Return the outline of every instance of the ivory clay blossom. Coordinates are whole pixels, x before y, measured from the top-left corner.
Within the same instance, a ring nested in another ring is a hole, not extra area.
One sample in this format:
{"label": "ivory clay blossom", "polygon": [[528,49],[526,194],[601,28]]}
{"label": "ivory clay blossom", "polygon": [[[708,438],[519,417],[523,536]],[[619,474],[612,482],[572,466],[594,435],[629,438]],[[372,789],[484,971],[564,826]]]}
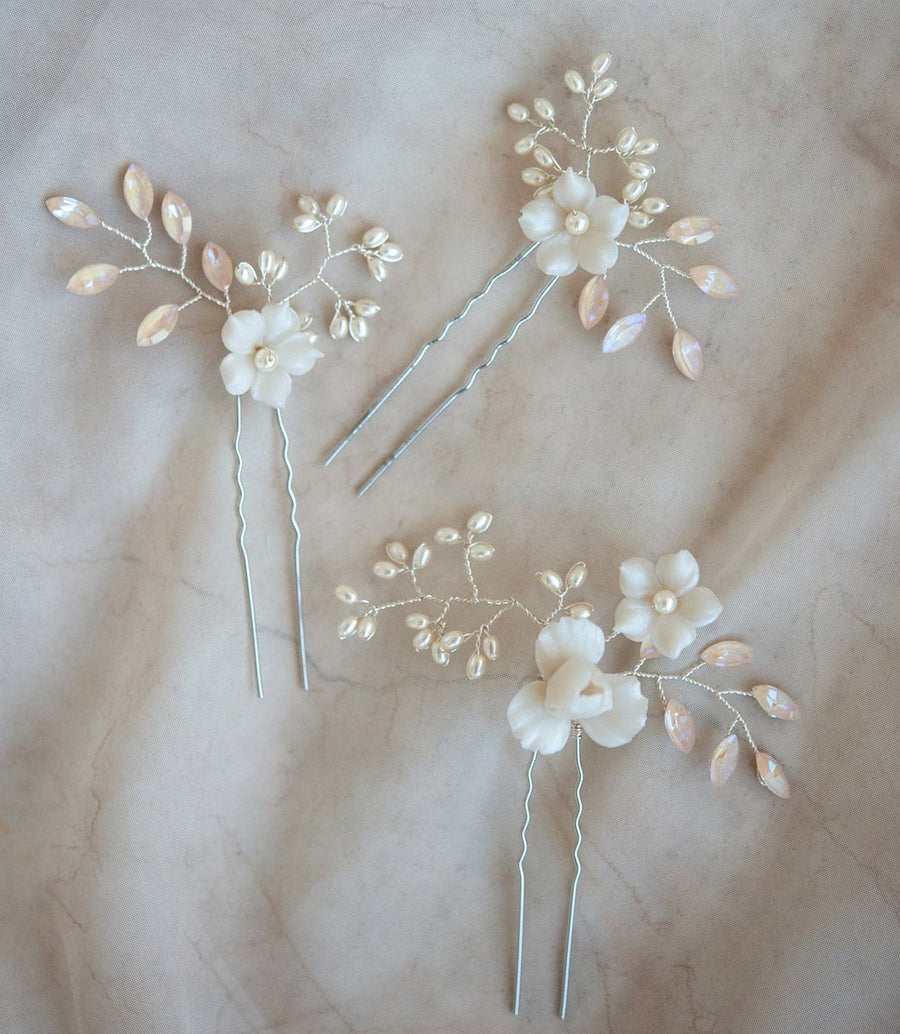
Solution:
{"label": "ivory clay blossom", "polygon": [[571,733],[572,721],[578,721],[587,736],[603,747],[616,747],[628,743],[645,726],[648,702],[641,692],[639,679],[632,675],[607,674],[596,667],[604,652],[606,639],[601,627],[584,618],[561,617],[542,628],[536,643],[535,656],[542,680],[529,683],[514,696],[508,707],[507,716],[513,733],[525,749],[544,754],[556,753],[566,745]]}
{"label": "ivory clay blossom", "polygon": [[301,317],[288,303],[270,303],[259,311],[250,309],[237,311],[228,317],[222,329],[222,340],[229,353],[220,363],[220,371],[226,390],[233,395],[241,395],[249,390],[253,398],[275,408],[283,407],[292,388],[291,377],[308,373],[323,353],[314,347],[316,335],[301,330]]}

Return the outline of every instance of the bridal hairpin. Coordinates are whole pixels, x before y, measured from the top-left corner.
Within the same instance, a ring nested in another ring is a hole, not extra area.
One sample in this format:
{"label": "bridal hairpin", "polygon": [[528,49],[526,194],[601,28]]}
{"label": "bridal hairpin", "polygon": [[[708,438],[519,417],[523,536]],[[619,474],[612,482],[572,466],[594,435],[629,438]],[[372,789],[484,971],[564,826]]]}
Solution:
{"label": "bridal hairpin", "polygon": [[[673,280],[687,280],[712,298],[729,299],[741,293],[733,277],[715,265],[697,264],[685,270],[656,256],[658,248],[702,245],[716,236],[721,224],[707,216],[687,216],[674,221],[662,236],[641,236],[633,240],[621,239],[625,230],[643,232],[670,208],[666,199],[647,193],[656,168],[648,159],[658,151],[658,142],[627,125],[609,143],[597,144],[591,138],[591,122],[599,104],[614,93],[618,83],[607,75],[612,57],[604,52],[593,60],[589,80],[571,68],[564,74],[565,85],[584,107],[579,127],[572,133],[563,128],[551,101],[538,96],[530,107],[518,102],[509,104],[506,114],[528,131],[514,145],[515,153],[534,162],[522,172],[522,181],[533,190],[533,199],[523,207],[518,223],[530,244],[472,295],[432,340],[422,345],[414,357],[329,454],[324,464],[328,467],[426,357],[494,286],[533,255],[538,269],[547,276],[525,311],[457,388],[390,452],[356,491],[361,497],[394,463],[476,381],[535,314],[558,281],[580,270],[590,275],[579,292],[578,313],[584,329],[593,330],[603,323],[610,301],[609,273],[623,250],[654,268],[659,286],[646,303],[634,311],[622,313],[607,329],[601,343],[603,353],[617,353],[634,342],[646,325],[650,310],[662,306],[673,329],[671,348],[676,369],[693,382],[703,373],[703,348],[696,337],[677,323],[671,294]],[[616,165],[600,177],[594,170],[595,159],[607,155]]]}
{"label": "bridal hairpin", "polygon": [[[800,715],[796,702],[779,687],[719,688],[711,684],[709,675],[742,667],[754,658],[752,647],[739,640],[713,641],[682,669],[673,673],[651,670],[649,664],[661,658],[676,660],[697,640],[698,631],[718,619],[723,607],[713,591],[701,585],[698,563],[687,549],[664,555],[655,562],[641,558],[628,559],[618,568],[622,598],[615,609],[612,632],[608,637],[592,619],[593,608],[580,593],[588,575],[585,563],[577,561],[564,576],[548,569],[536,574],[552,601],[541,615],[514,596],[483,595],[474,571],[494,556],[494,546],[484,538],[492,523],[492,515],[481,510],[470,517],[464,531],[442,526],[433,537],[440,547],[457,552],[464,568],[466,588],[456,595],[433,595],[423,585],[423,572],[433,557],[431,546],[424,541],[412,550],[398,540],[386,544],[386,558],[373,565],[376,577],[403,582],[409,587],[396,598],[376,604],[345,584],[337,587],[336,596],[356,611],[340,623],[339,637],[370,640],[376,633],[381,614],[404,609],[413,649],[445,668],[459,655],[467,655],[465,670],[469,680],[479,680],[499,655],[498,625],[507,615],[520,614],[539,627],[534,656],[540,679],[527,682],[508,702],[507,717],[512,733],[529,753],[519,864],[519,902],[514,1011],[518,1015],[521,1001],[525,910],[525,873],[534,771],[538,756],[557,753],[572,741],[576,768],[573,863],[574,873],[569,901],[560,1011],[562,1019],[567,1014],[576,901],[582,870],[580,857],[583,780],[582,743],[585,737],[602,747],[613,748],[627,745],[645,726],[649,702],[641,685],[654,687],[664,709],[664,727],[675,747],[688,755],[698,738],[691,713],[675,694],[691,693],[710,699],[726,716],[725,734],[711,752],[707,770],[713,787],[722,787],[737,769],[742,739],[752,751],[758,782],[780,798],[790,797],[789,783],[779,762],[760,749],[738,704],[749,698],[773,719],[792,720]],[[629,669],[610,674],[598,667],[608,642],[620,636],[639,645],[637,660]]]}
{"label": "bridal hairpin", "polygon": [[[293,485],[294,474],[289,455],[289,435],[281,412],[292,390],[292,378],[305,375],[324,354],[317,348],[313,314],[296,310],[290,303],[303,292],[317,284],[334,299],[328,332],[334,341],[349,336],[357,342],[367,337],[370,321],[381,309],[371,298],[347,299],[324,274],[332,262],[346,255],[360,255],[375,281],[383,282],[389,265],[402,259],[402,252],[381,226],[367,230],[360,241],[336,250],[333,240],[334,224],[347,210],[346,198],[335,194],[323,205],[305,194],[298,199],[299,214],[293,221],[293,228],[300,233],[321,232],[325,251],[313,275],[275,296],[274,288],[284,280],[288,268],[285,260],[269,250],[262,250],[256,263],[242,261],[235,267],[224,247],[208,241],[200,251],[200,265],[208,286],[201,286],[187,265],[192,226],[191,210],[182,198],[170,190],[162,199],[159,213],[164,231],[180,250],[175,259],[162,259],[152,256],[154,189],[145,171],[132,163],[124,175],[123,192],[128,209],[144,224],[139,237],[107,223],[82,201],[66,196],[54,196],[45,202],[52,215],[67,226],[83,230],[102,229],[134,248],[138,255],[137,264],[120,266],[98,261],[76,270],[66,288],[77,295],[95,295],[109,288],[122,276],[147,270],[160,271],[179,281],[189,294],[185,301],[164,303],[153,309],[141,322],[136,333],[138,346],[156,345],[170,337],[183,310],[202,300],[224,311],[221,340],[227,352],[219,367],[225,390],[236,398],[234,448],[239,530],[238,543],[243,566],[257,693],[264,696],[250,564],[245,542],[243,463],[241,451],[242,397],[249,392],[252,398],[272,408],[280,436],[293,534],[299,662],[303,689],[309,688],[302,601],[300,559],[301,533],[297,518],[298,504]],[[235,284],[264,294],[264,303],[260,309],[236,309],[231,295]]]}

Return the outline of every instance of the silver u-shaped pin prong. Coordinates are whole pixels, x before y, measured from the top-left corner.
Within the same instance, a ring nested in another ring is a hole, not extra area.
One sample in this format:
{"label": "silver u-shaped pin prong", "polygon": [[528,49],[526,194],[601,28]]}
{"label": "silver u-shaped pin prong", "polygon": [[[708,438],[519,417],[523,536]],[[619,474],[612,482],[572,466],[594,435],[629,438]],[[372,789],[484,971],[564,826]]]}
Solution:
{"label": "silver u-shaped pin prong", "polygon": [[249,557],[245,545],[246,530],[247,526],[243,508],[245,493],[242,476],[243,466],[243,459],[240,447],[242,427],[242,404],[241,395],[236,395],[236,422],[234,448],[236,461],[235,478],[237,490],[237,513],[239,521],[239,530],[238,543],[243,565],[256,682],[258,697],[263,698],[263,689],[259,651],[258,635],[253,594]]}
{"label": "silver u-shaped pin prong", "polygon": [[300,551],[301,547],[301,531],[297,520],[298,504],[293,488],[293,470],[289,455],[289,439],[280,408],[275,410],[278,425],[283,439],[283,458],[286,469],[286,488],[291,504],[290,521],[294,534],[294,569],[297,612],[299,663],[303,691],[309,691],[309,682],[306,650],[302,595]]}
{"label": "silver u-shaped pin prong", "polygon": [[466,317],[473,305],[488,294],[496,282],[516,268],[538,245],[534,243],[523,250],[508,264],[490,278],[479,292],[470,297],[458,314],[449,319],[436,337],[423,344],[413,359],[398,375],[388,388],[370,407],[334,448],[324,462],[324,466],[329,466],[333,461],[389,399],[415,369],[433,346],[442,342],[452,327]]}
{"label": "silver u-shaped pin prong", "polygon": [[574,873],[570,900],[567,930],[560,1015],[560,1019],[566,1019],[567,1011],[574,921],[578,887],[582,870],[580,859],[580,848],[583,840],[580,822],[583,811],[583,803],[581,794],[584,778],[581,756],[581,743],[582,729],[579,723],[573,721],[572,732],[575,743],[575,753],[578,776],[575,790],[576,808],[574,820],[575,842],[573,851]]}
{"label": "silver u-shaped pin prong", "polygon": [[535,315],[545,297],[556,283],[560,277],[550,277],[534,298],[528,311],[514,323],[507,335],[491,347],[485,359],[472,370],[464,384],[453,392],[428,416],[390,453],[360,486],[356,493],[357,497],[362,497],[387,471],[402,454],[462,395],[470,389],[477,379],[479,374],[491,366],[503,348],[514,339],[519,329]]}
{"label": "silver u-shaped pin prong", "polygon": [[527,791],[524,800],[524,810],[525,816],[521,832],[522,851],[518,862],[519,884],[519,898],[517,952],[514,1004],[514,1015],[519,1015],[521,998],[523,953],[524,941],[525,887],[524,861],[528,852],[527,833],[531,821],[530,802],[534,790],[533,777],[533,770],[539,754],[536,750],[532,755],[527,771]]}

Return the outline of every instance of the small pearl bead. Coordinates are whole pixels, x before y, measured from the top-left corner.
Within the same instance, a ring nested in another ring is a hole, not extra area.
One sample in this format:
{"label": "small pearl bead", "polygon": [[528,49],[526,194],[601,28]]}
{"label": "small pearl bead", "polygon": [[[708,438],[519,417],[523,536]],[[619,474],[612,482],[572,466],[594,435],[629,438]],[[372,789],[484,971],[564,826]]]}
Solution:
{"label": "small pearl bead", "polygon": [[278,358],[275,352],[268,347],[262,346],[257,349],[253,358],[255,367],[261,371],[268,371],[277,367],[278,363]]}
{"label": "small pearl bead", "polygon": [[575,210],[569,213],[565,221],[565,228],[571,235],[578,236],[585,234],[590,227],[590,221],[587,215],[583,212]]}
{"label": "small pearl bead", "polygon": [[668,615],[675,611],[678,602],[676,594],[669,590],[665,589],[660,589],[654,596],[652,600],[652,606],[657,613],[663,615]]}

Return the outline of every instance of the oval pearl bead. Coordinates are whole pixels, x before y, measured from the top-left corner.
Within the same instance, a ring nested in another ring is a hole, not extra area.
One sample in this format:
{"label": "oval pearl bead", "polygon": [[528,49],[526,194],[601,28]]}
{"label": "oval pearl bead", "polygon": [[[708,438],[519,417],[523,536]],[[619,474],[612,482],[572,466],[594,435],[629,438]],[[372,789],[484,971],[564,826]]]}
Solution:
{"label": "oval pearl bead", "polygon": [[69,280],[66,285],[66,290],[77,295],[87,296],[97,294],[111,287],[119,277],[120,270],[115,266],[104,263],[98,263],[81,267]]}
{"label": "oval pearl bead", "polygon": [[633,179],[628,182],[623,189],[622,195],[625,203],[629,204],[639,199],[645,192],[647,188],[647,180]]}
{"label": "oval pearl bead", "polygon": [[628,217],[628,224],[639,229],[645,229],[652,221],[652,217],[642,211],[631,211]]}
{"label": "oval pearl bead", "polygon": [[359,598],[355,590],[349,586],[344,584],[339,584],[335,589],[335,595],[342,603],[351,604],[358,602]]}
{"label": "oval pearl bead", "polygon": [[626,127],[618,134],[615,144],[616,151],[621,155],[627,155],[632,151],[637,140],[637,135],[634,127]]}
{"label": "oval pearl bead", "polygon": [[588,618],[593,614],[593,605],[584,602],[580,602],[567,607],[565,613],[569,616],[577,619]]}
{"label": "oval pearl bead", "polygon": [[432,553],[430,547],[425,543],[421,543],[414,551],[411,562],[411,567],[414,569],[424,568],[430,561]]}
{"label": "oval pearl bead", "polygon": [[617,81],[610,78],[600,79],[594,87],[592,91],[592,96],[595,101],[603,100],[611,95],[617,87]]}
{"label": "oval pearl bead", "polygon": [[297,207],[300,212],[318,216],[320,213],[320,208],[318,202],[310,196],[306,195],[300,195],[297,200]]}
{"label": "oval pearl bead", "polygon": [[731,776],[735,770],[739,753],[739,743],[737,735],[731,733],[721,741],[715,749],[711,757],[709,773],[712,786],[719,789]]}
{"label": "oval pearl bead", "polygon": [[568,571],[565,579],[567,588],[578,588],[583,585],[587,577],[587,566],[582,562],[576,562]]}
{"label": "oval pearl bead", "polygon": [[461,632],[457,630],[451,630],[443,635],[439,641],[440,647],[448,652],[453,652],[461,646],[463,641],[463,636]]}
{"label": "oval pearl bead", "polygon": [[602,52],[593,59],[591,66],[591,70],[594,75],[603,75],[609,67],[612,59],[612,55],[606,52]]}
{"label": "oval pearl bead", "polygon": [[392,541],[386,545],[385,550],[389,559],[401,565],[405,565],[409,558],[409,552],[403,543],[396,541]]}
{"label": "oval pearl bead", "polygon": [[703,369],[703,355],[702,348],[696,338],[683,329],[679,329],[674,336],[672,346],[673,359],[677,368],[684,376],[693,381],[697,381],[701,376]]}
{"label": "oval pearl bead", "polygon": [[640,156],[648,156],[656,152],[659,146],[658,140],[647,138],[636,141],[638,142],[634,146],[634,153]]}
{"label": "oval pearl bead", "polygon": [[405,623],[408,628],[416,630],[426,629],[430,624],[430,621],[426,615],[418,613],[413,613],[406,616]]}
{"label": "oval pearl bead", "polygon": [[641,203],[641,207],[643,211],[652,216],[660,215],[668,209],[668,204],[662,197],[645,197]]}
{"label": "oval pearl bead", "polygon": [[469,556],[472,560],[483,561],[490,560],[494,555],[495,550],[493,546],[484,542],[475,542],[468,550]]}
{"label": "oval pearl bead", "polygon": [[383,261],[391,263],[402,261],[403,256],[403,252],[399,245],[393,242],[386,242],[378,248],[377,254]]}
{"label": "oval pearl bead", "polygon": [[460,541],[462,537],[458,531],[454,528],[448,527],[443,527],[438,529],[434,536],[435,541],[440,544],[454,544]]}
{"label": "oval pearl bead", "polygon": [[540,168],[529,167],[522,171],[521,176],[522,180],[526,185],[533,186],[539,186],[546,182],[547,176]]}
{"label": "oval pearl bead", "polygon": [[655,167],[651,164],[638,160],[628,162],[628,169],[631,175],[637,179],[647,179],[655,173]]}
{"label": "oval pearl bead", "polygon": [[399,573],[400,569],[396,564],[386,561],[377,561],[373,567],[373,572],[375,576],[384,579],[392,579]]}
{"label": "oval pearl bead", "polygon": [[354,636],[357,632],[358,623],[357,619],[353,617],[349,617],[340,623],[338,630],[338,637],[343,640]]}
{"label": "oval pearl bead", "polygon": [[541,145],[534,148],[533,155],[535,161],[541,166],[548,169],[554,165],[554,160],[553,156],[549,150]]}
{"label": "oval pearl bead", "polygon": [[603,276],[597,275],[587,281],[579,296],[578,309],[579,318],[585,330],[591,330],[601,321],[607,312],[609,301],[609,291],[607,282]]}
{"label": "oval pearl bead", "polygon": [[388,231],[381,227],[377,226],[371,228],[365,232],[362,238],[362,242],[366,247],[375,248],[379,247],[387,241],[389,237]]}
{"label": "oval pearl bead", "polygon": [[529,135],[518,140],[514,145],[513,149],[516,154],[520,156],[523,156],[531,152],[535,145],[534,137]]}
{"label": "oval pearl bead", "polygon": [[365,259],[370,273],[376,281],[380,283],[385,280],[387,273],[387,268],[383,260],[375,256],[370,255]]}
{"label": "oval pearl bead", "polygon": [[561,593],[564,588],[564,583],[562,578],[554,571],[549,570],[537,573],[537,578],[545,588],[555,593]]}
{"label": "oval pearl bead", "polygon": [[362,640],[366,641],[370,640],[375,634],[377,627],[377,623],[374,615],[368,614],[358,619],[356,635]]}
{"label": "oval pearl bead", "polygon": [[471,515],[467,522],[467,528],[474,533],[481,534],[487,531],[490,527],[493,519],[492,514],[485,511],[477,511]]}
{"label": "oval pearl bead", "polygon": [[491,634],[485,636],[482,641],[482,647],[485,657],[491,661],[496,661],[499,651],[499,642],[496,636]]}
{"label": "oval pearl bead", "polygon": [[348,328],[350,336],[353,340],[358,342],[364,340],[368,335],[368,325],[365,319],[359,316],[355,315],[349,319]]}
{"label": "oval pearl bead", "polygon": [[466,667],[467,679],[474,681],[483,677],[485,666],[485,658],[481,653],[475,652],[468,659]]}
{"label": "oval pearl bead", "polygon": [[347,210],[348,204],[347,198],[340,194],[335,194],[328,200],[325,210],[327,215],[333,218],[339,218],[343,216]]}
{"label": "oval pearl bead", "polygon": [[319,219],[311,214],[305,214],[294,218],[292,222],[293,229],[301,233],[308,233],[317,229],[320,224]]}
{"label": "oval pearl bead", "polygon": [[338,311],[333,318],[329,326],[329,335],[334,340],[339,340],[346,337],[349,329],[349,322],[346,317]]}
{"label": "oval pearl bead", "polygon": [[555,109],[549,100],[543,97],[534,98],[533,105],[536,114],[541,118],[548,121],[553,119],[555,114]]}
{"label": "oval pearl bead", "polygon": [[583,93],[585,89],[585,82],[579,71],[570,69],[565,72],[564,79],[565,84],[570,91],[577,94]]}
{"label": "oval pearl bead", "polygon": [[431,645],[431,652],[433,660],[440,666],[447,666],[450,662],[450,654],[443,650],[437,642]]}
{"label": "oval pearl bead", "polygon": [[512,103],[507,106],[506,112],[509,118],[514,121],[520,123],[526,121],[529,115],[529,109],[520,103]]}
{"label": "oval pearl bead", "polygon": [[256,275],[253,267],[248,262],[240,262],[235,271],[235,277],[243,286],[248,286],[254,283],[256,279]]}
{"label": "oval pearl bead", "polygon": [[359,316],[368,319],[373,317],[381,311],[381,306],[369,299],[360,299],[353,303],[353,310]]}
{"label": "oval pearl bead", "polygon": [[429,629],[422,629],[413,637],[412,644],[414,649],[418,652],[424,652],[430,648],[434,640],[434,633]]}

